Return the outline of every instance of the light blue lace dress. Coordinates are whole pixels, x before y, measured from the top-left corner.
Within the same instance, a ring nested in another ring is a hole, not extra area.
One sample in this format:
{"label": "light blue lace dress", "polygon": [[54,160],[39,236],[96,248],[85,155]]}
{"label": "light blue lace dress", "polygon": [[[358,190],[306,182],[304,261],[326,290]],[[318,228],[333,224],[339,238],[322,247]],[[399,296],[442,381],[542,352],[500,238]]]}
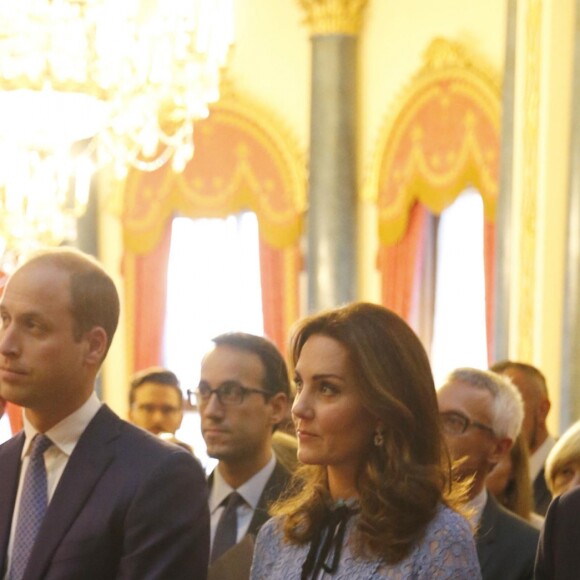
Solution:
{"label": "light blue lace dress", "polygon": [[[405,560],[395,565],[389,565],[380,560],[366,560],[358,558],[353,554],[348,540],[352,534],[357,516],[352,517],[347,525],[345,540],[337,572],[333,575],[324,572],[320,577],[335,580],[372,580],[379,579],[402,580],[480,580],[481,576],[476,550],[471,530],[467,522],[458,514],[445,506],[440,506],[436,516],[428,526],[422,542],[416,546]],[[309,545],[298,545],[286,543],[283,537],[280,518],[271,518],[260,530],[256,542],[251,572],[251,580],[300,580],[302,567],[309,550]]]}

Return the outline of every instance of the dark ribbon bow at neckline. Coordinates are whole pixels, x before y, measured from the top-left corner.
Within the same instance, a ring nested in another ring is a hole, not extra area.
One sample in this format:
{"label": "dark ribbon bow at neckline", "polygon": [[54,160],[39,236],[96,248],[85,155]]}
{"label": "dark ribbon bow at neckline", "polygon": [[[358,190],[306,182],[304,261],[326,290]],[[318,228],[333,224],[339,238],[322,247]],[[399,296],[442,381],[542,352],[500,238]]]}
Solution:
{"label": "dark ribbon bow at neckline", "polygon": [[359,510],[358,503],[350,501],[338,500],[330,509],[325,520],[319,528],[311,542],[308,554],[302,568],[301,580],[317,579],[322,570],[334,575],[338,568],[349,518]]}

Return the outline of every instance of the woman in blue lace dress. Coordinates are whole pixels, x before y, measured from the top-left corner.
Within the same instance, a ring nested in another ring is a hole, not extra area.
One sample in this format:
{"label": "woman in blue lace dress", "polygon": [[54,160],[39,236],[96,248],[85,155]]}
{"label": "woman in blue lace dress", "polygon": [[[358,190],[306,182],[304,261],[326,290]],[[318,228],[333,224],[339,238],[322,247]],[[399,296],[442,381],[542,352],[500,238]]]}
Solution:
{"label": "woman in blue lace dress", "polygon": [[377,305],[357,303],[308,318],[299,324],[290,343],[295,371],[296,396],[292,411],[298,437],[298,457],[303,466],[297,471],[292,489],[273,509],[275,516],[262,527],[256,542],[251,577],[256,580],[360,579],[457,579],[475,580],[481,577],[470,524],[455,510],[459,494],[451,488],[450,464],[442,442],[436,396],[428,358],[418,338],[400,317]]}

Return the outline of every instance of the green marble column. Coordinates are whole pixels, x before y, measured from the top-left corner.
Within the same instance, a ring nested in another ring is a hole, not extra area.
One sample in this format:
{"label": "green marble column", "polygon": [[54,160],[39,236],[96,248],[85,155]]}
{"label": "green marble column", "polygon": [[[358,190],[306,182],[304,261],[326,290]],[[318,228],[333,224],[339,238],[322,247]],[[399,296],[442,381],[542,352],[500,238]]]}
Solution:
{"label": "green marble column", "polygon": [[311,28],[312,62],[309,185],[309,201],[307,219],[308,310],[314,312],[356,300],[357,278],[357,172],[356,149],[357,125],[356,113],[357,103],[357,36],[366,0],[301,0],[300,3],[307,13],[307,25]]}

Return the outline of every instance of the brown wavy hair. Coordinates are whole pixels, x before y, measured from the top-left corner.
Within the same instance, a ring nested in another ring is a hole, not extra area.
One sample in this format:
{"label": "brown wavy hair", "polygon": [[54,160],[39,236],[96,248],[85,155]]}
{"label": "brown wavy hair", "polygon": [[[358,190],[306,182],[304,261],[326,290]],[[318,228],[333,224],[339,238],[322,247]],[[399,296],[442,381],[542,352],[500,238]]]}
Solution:
{"label": "brown wavy hair", "polygon": [[[441,503],[456,506],[459,498],[451,489],[451,468],[441,432],[436,394],[428,357],[419,339],[401,317],[380,306],[367,303],[355,303],[304,319],[295,327],[290,345],[290,358],[295,367],[305,342],[313,335],[321,335],[335,339],[347,349],[357,376],[362,404],[384,425],[384,444],[378,448],[370,441],[362,459],[357,481],[360,509],[355,536],[355,550],[365,557],[379,557],[392,564],[402,561],[423,535],[428,524],[434,518]],[[273,506],[272,513],[284,516],[284,534],[289,542],[301,544],[311,541],[322,524],[331,503],[325,466],[306,465],[297,470],[291,490]]]}

